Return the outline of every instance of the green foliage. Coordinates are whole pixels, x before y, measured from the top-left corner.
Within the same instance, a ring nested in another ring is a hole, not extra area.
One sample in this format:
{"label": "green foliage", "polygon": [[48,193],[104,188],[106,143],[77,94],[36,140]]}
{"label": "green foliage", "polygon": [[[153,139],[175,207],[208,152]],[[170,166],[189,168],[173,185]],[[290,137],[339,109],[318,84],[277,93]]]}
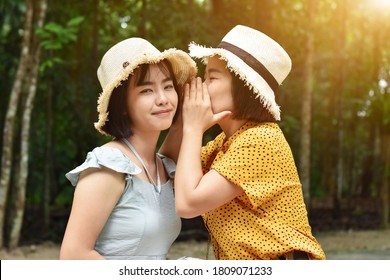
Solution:
{"label": "green foliage", "polygon": [[[47,51],[56,51],[61,50],[67,43],[74,42],[78,39],[77,34],[79,30],[79,25],[83,22],[84,18],[83,16],[78,16],[70,20],[63,26],[55,22],[50,22],[46,24],[43,28],[37,28],[36,33],[40,38],[42,48]],[[42,61],[40,67],[40,71],[43,71],[48,68],[52,68],[56,64],[60,64],[64,61],[59,57],[53,57],[49,58]]]}
{"label": "green foliage", "polygon": [[[376,11],[362,5],[371,1],[352,1],[336,0],[316,1],[318,8],[314,22],[308,22],[307,11],[307,0],[282,1],[278,0],[244,1],[224,0],[217,1],[165,0],[158,1],[144,0],[112,1],[94,0],[49,1],[46,26],[36,30],[41,39],[42,55],[36,100],[34,106],[30,143],[31,149],[27,196],[27,207],[39,208],[42,201],[42,191],[45,183],[44,170],[49,165],[52,178],[51,203],[52,208],[68,211],[72,201],[74,189],[63,175],[84,161],[87,152],[109,140],[96,132],[92,124],[97,120],[96,103],[101,90],[96,74],[103,53],[116,42],[132,36],[145,37],[160,49],[175,47],[187,51],[188,43],[192,41],[208,46],[215,46],[229,29],[238,24],[246,24],[268,33],[286,49],[293,61],[293,68],[276,99],[282,110],[282,120],[280,124],[299,164],[301,106],[302,86],[305,78],[302,74],[306,57],[305,44],[309,28],[315,33],[314,84],[312,99],[312,148],[311,171],[312,196],[326,196],[328,191],[324,174],[325,158],[329,157],[331,164],[331,180],[335,181],[337,176],[336,164],[338,157],[342,156],[345,164],[345,190],[357,195],[364,186],[362,173],[366,173],[373,178],[377,178],[374,148],[375,132],[372,128],[379,124],[387,134],[390,130],[390,114],[389,87],[382,89],[378,88],[378,78],[385,79],[389,85],[390,37],[390,21],[382,20],[389,16],[389,10]],[[9,95],[19,59],[25,2],[7,0],[0,8],[0,82],[3,93],[0,97],[0,126],[3,126]],[[50,101],[52,105],[52,153],[47,163],[45,143],[47,139],[49,112],[48,108]],[[372,178],[369,182],[371,193],[379,193],[380,186]],[[221,131],[215,127],[205,135],[204,140],[209,140]],[[341,156],[338,144],[340,128],[343,133]],[[219,12],[214,11],[211,2],[221,4]],[[366,168],[365,164],[370,157],[374,158],[372,164]],[[342,5],[353,2],[343,14]]]}
{"label": "green foliage", "polygon": [[58,50],[62,48],[66,43],[73,42],[77,40],[77,36],[78,28],[81,23],[84,19],[84,17],[80,16],[72,19],[64,26],[54,22],[50,22],[46,24],[43,28],[37,28],[36,31],[37,35],[41,37],[41,45],[43,49],[48,50]]}

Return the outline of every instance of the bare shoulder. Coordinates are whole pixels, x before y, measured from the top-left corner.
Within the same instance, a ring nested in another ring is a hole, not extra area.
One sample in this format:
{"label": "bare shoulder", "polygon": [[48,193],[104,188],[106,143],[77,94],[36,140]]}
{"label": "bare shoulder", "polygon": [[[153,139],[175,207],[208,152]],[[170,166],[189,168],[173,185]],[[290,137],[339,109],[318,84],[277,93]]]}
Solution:
{"label": "bare shoulder", "polygon": [[118,195],[122,193],[125,187],[125,174],[124,174],[103,166],[99,168],[90,168],[81,172],[79,180],[76,189],[83,189],[87,190],[92,188],[94,192],[99,192],[103,193],[110,192]]}
{"label": "bare shoulder", "polygon": [[101,147],[107,147],[121,149],[123,146],[122,142],[119,140],[115,139],[113,140],[108,142],[102,145]]}
{"label": "bare shoulder", "polygon": [[116,140],[118,139],[105,143],[107,144],[102,145],[102,147],[104,147],[113,148],[118,150],[129,158],[131,161],[136,162],[136,157],[135,159],[134,155],[124,143],[120,140]]}

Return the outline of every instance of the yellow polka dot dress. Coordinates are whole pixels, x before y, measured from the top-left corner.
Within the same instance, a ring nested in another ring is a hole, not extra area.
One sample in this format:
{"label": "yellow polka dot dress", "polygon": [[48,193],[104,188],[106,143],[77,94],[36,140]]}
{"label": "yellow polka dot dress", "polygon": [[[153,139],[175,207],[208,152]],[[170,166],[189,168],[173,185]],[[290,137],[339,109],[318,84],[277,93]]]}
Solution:
{"label": "yellow polka dot dress", "polygon": [[243,189],[244,193],[233,200],[218,208],[201,215],[210,234],[214,252],[216,259],[231,260],[277,259],[287,253],[296,250],[308,252],[313,259],[325,259],[325,255],[320,245],[312,234],[308,219],[301,186],[291,149],[278,125],[274,123],[263,123],[249,122],[244,125],[233,135],[227,140],[223,132],[202,148],[202,162],[203,172],[207,173],[210,169],[214,169],[227,179]]}

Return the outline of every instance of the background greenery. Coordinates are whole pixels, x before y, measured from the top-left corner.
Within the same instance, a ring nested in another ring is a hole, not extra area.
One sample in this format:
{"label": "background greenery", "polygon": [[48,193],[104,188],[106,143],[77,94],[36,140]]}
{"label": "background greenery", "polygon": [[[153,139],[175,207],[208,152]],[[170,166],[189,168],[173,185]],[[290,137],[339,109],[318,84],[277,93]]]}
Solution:
{"label": "background greenery", "polygon": [[[291,56],[293,63],[292,72],[284,83],[277,98],[282,111],[281,125],[292,148],[298,167],[302,159],[302,120],[310,115],[310,184],[304,186],[309,194],[308,211],[314,216],[316,208],[329,215],[323,221],[331,220],[344,211],[361,219],[367,213],[371,213],[369,227],[387,226],[389,221],[380,219],[388,209],[388,185],[390,172],[387,148],[390,144],[390,31],[390,1],[372,0],[315,0],[315,8],[311,9],[312,0],[213,0],[134,0],[120,1],[84,0],[56,1],[50,0],[48,4],[44,28],[34,29],[41,40],[42,49],[39,75],[30,128],[28,174],[21,243],[49,240],[60,242],[68,217],[74,190],[64,176],[66,172],[83,162],[87,152],[109,140],[96,132],[92,124],[97,120],[96,101],[101,90],[96,75],[96,70],[105,51],[115,43],[128,37],[137,36],[146,38],[161,50],[172,47],[187,50],[188,43],[192,41],[209,46],[216,46],[227,31],[237,24],[247,25],[263,31],[281,44]],[[26,8],[26,2],[21,0],[0,0],[0,126],[2,134],[11,91],[19,63]],[[12,210],[5,210],[6,222],[2,233],[6,240],[12,220]],[[11,189],[6,209],[12,208],[13,189],[16,179],[14,174],[11,179]],[[42,214],[45,197],[49,197],[49,218]],[[310,114],[302,114],[302,105],[310,101],[311,107]],[[205,135],[205,142],[220,131],[215,127]],[[310,97],[303,96],[308,78],[311,82]],[[360,223],[337,223],[341,227],[359,227]],[[15,126],[16,132],[23,121],[19,113]],[[15,133],[13,143],[21,142],[21,134]],[[15,162],[20,156],[16,145],[13,149]],[[313,222],[314,229],[320,228],[322,222]],[[313,39],[312,49],[308,48],[307,41]],[[311,54],[313,61],[307,61]],[[313,70],[309,76],[307,69]],[[200,76],[203,70],[200,63]]]}

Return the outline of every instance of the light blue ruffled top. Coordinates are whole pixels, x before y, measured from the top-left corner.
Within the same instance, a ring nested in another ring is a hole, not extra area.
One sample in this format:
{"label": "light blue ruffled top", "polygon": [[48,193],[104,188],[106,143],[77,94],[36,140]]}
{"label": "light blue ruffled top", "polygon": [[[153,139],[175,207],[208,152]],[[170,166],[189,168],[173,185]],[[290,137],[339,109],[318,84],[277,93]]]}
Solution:
{"label": "light blue ruffled top", "polygon": [[152,184],[137,177],[142,170],[118,149],[109,147],[98,147],[88,153],[85,162],[65,175],[69,179],[73,186],[76,186],[81,172],[89,168],[99,168],[103,166],[124,174],[126,183],[124,192],[117,203],[108,219],[95,244],[95,250],[108,259],[138,259],[143,260],[147,259],[156,260],[165,259],[170,247],[181,231],[181,220],[176,214],[174,206],[173,181],[176,165],[172,160],[162,155],[158,154],[170,179],[161,186],[161,190],[156,189]]}

